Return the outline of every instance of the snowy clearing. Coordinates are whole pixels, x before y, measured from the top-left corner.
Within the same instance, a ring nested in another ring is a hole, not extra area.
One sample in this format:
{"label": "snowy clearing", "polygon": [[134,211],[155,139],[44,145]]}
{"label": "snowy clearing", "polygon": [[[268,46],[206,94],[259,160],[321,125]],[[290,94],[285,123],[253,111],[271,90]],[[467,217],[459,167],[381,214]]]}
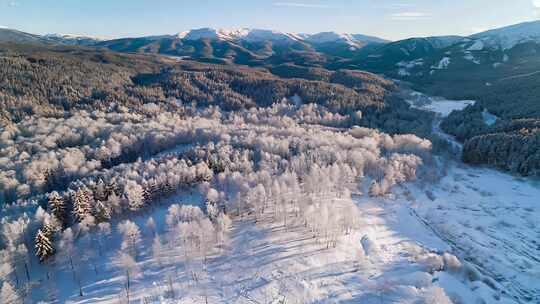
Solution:
{"label": "snowy clearing", "polygon": [[498,120],[499,118],[495,115],[492,114],[487,111],[487,109],[484,109],[483,113],[482,111],[482,116],[485,124],[489,126],[491,126],[495,124]]}
{"label": "snowy clearing", "polygon": [[538,242],[540,238],[540,207],[537,202],[540,195],[540,184],[489,169],[456,164],[450,168],[448,174],[440,183],[429,189],[429,198],[426,191],[418,188],[411,188],[415,203],[413,207],[419,215],[445,239],[452,245],[455,254],[474,265],[478,272],[476,280],[483,282],[512,297],[519,303],[538,303],[540,299],[540,248]]}
{"label": "snowy clearing", "polygon": [[406,101],[413,107],[424,110],[437,113],[444,117],[448,116],[452,111],[461,110],[470,105],[474,105],[476,101],[470,100],[449,100],[439,97],[434,97],[428,96],[418,92],[409,92]]}

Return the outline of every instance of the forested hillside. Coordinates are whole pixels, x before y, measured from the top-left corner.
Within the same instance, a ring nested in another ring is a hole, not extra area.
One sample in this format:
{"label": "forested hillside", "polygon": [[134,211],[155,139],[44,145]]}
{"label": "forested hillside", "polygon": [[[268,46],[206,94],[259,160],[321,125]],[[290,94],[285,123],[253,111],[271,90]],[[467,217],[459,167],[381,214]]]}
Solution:
{"label": "forested hillside", "polygon": [[[369,198],[392,197],[392,188],[417,178],[426,183],[437,179],[440,172],[429,167],[438,164],[431,153],[432,142],[407,132],[430,133],[433,115],[408,107],[391,81],[366,72],[320,70],[326,77],[316,80],[281,78],[263,69],[205,64],[153,56],[122,54],[76,47],[1,46],[2,127],[0,134],[1,296],[2,300],[55,302],[87,300],[154,301],[159,297],[172,301],[192,297],[228,300],[237,297],[303,298],[292,291],[272,292],[279,279],[246,292],[238,281],[227,283],[231,276],[211,277],[213,266],[245,249],[247,244],[232,246],[232,236],[250,239],[252,231],[275,230],[267,237],[284,237],[294,242],[297,235],[311,235],[307,240],[300,240],[298,247],[340,257],[343,269],[360,269],[365,255],[377,256],[367,237],[362,237],[359,210],[353,195]],[[412,254],[428,277],[453,266],[455,257],[418,247]],[[400,296],[412,299],[449,299],[442,288],[430,283]],[[351,249],[344,255],[335,253],[362,240],[366,249]],[[110,280],[109,287],[99,288],[102,280]],[[327,263],[319,255],[313,263]],[[232,231],[248,224],[243,233]],[[309,288],[316,299],[318,288]],[[432,266],[430,260],[436,259],[439,266]],[[404,276],[418,268],[409,267]],[[162,287],[152,287],[149,280]]]}

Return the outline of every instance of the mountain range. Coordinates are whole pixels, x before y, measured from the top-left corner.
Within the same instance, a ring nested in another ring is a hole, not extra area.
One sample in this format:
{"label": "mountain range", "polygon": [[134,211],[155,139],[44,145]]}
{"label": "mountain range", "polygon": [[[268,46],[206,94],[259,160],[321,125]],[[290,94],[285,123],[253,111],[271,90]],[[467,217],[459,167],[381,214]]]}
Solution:
{"label": "mountain range", "polygon": [[[0,42],[9,43],[95,47],[123,53],[156,54],[219,64],[237,64],[267,68],[283,77],[298,77],[318,79],[321,68],[332,70],[345,69],[364,70],[385,75],[390,78],[407,81],[417,88],[431,94],[455,98],[473,98],[478,99],[502,85],[516,79],[527,81],[535,78],[540,70],[540,21],[533,21],[487,31],[469,36],[444,36],[413,38],[396,41],[358,34],[346,34],[331,32],[312,34],[290,33],[270,30],[245,28],[232,30],[207,28],[195,29],[170,35],[104,40],[84,36],[52,34],[40,36],[9,29],[0,29]],[[527,115],[537,113],[540,109],[534,108]]]}
{"label": "mountain range", "polygon": [[436,77],[443,70],[459,69],[463,65],[490,65],[497,68],[511,60],[510,55],[516,52],[518,47],[525,44],[540,44],[540,20],[487,31],[466,37],[460,36],[443,36],[420,38],[413,38],[392,42],[381,38],[358,34],[347,34],[332,32],[325,32],[314,34],[300,34],[261,29],[251,29],[245,28],[232,30],[205,28],[195,29],[172,35],[153,36],[104,40],[89,37],[73,35],[52,34],[40,36],[9,29],[0,29],[0,42],[74,45],[98,47],[120,52],[159,54],[219,63],[240,64],[254,66],[290,63],[302,66],[318,66],[328,68],[360,68],[382,73],[398,78]]}

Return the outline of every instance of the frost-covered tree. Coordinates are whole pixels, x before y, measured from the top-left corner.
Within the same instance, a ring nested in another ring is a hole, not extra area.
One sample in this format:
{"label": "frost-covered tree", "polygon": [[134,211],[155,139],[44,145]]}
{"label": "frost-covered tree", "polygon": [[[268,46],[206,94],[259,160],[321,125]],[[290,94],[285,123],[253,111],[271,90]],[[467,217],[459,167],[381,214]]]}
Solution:
{"label": "frost-covered tree", "polygon": [[66,208],[65,203],[63,199],[59,194],[58,192],[54,191],[49,196],[49,201],[48,201],[51,212],[59,222],[63,227],[67,222],[66,213]]}
{"label": "frost-covered tree", "polygon": [[101,256],[103,255],[103,251],[104,243],[111,233],[111,225],[108,223],[99,223],[97,226],[97,230],[95,234],[93,235],[94,237],[95,242],[97,246],[98,251],[98,255]]}
{"label": "frost-covered tree", "polygon": [[133,279],[137,277],[139,274],[140,269],[135,260],[131,255],[126,253],[120,252],[118,258],[117,256],[116,262],[119,268],[123,271],[125,279],[124,285],[124,289],[126,296],[127,302],[130,302]]}
{"label": "frost-covered tree", "polygon": [[159,235],[156,235],[153,240],[152,245],[152,256],[154,260],[159,266],[163,266],[163,247],[161,239]]}
{"label": "frost-covered tree", "polygon": [[229,230],[232,223],[230,219],[226,214],[222,213],[220,213],[216,220],[216,229],[217,245],[221,248],[223,248],[226,244],[226,238],[228,230]]}
{"label": "frost-covered tree", "polygon": [[122,236],[122,240],[121,249],[124,250],[134,258],[136,258],[138,253],[140,242],[141,244],[141,233],[139,228],[136,223],[129,220],[126,220],[118,224],[118,230]]}
{"label": "frost-covered tree", "polygon": [[35,239],[35,245],[36,255],[43,264],[46,260],[54,254],[55,250],[53,243],[52,236],[53,238],[53,232],[49,225],[45,225],[44,227],[38,230]]}
{"label": "frost-covered tree", "polygon": [[153,217],[149,217],[145,224],[146,228],[148,231],[150,236],[155,237],[157,234],[157,228],[156,223]]}
{"label": "frost-covered tree", "polygon": [[207,191],[206,198],[206,212],[210,219],[215,220],[220,212],[218,204],[219,198],[219,193],[216,189],[211,188]]}
{"label": "frost-covered tree", "polygon": [[[107,203],[100,201],[96,201],[94,207],[94,211],[93,213],[95,218],[99,223],[104,222],[108,222],[111,218],[111,211],[110,207],[105,204]],[[119,200],[117,196],[113,193],[109,198],[108,203],[112,205],[116,204],[115,203],[119,204]]]}
{"label": "frost-covered tree", "polygon": [[77,191],[73,193],[72,197],[73,205],[73,214],[77,221],[81,222],[86,216],[90,215],[92,210],[91,201],[90,191],[85,187],[80,187]]}
{"label": "frost-covered tree", "polygon": [[140,210],[144,205],[145,202],[144,197],[144,191],[143,187],[134,181],[129,180],[126,184],[124,189],[128,205],[129,210],[134,211]]}
{"label": "frost-covered tree", "polygon": [[4,304],[22,304],[23,300],[13,287],[12,285],[7,282],[4,282],[0,290],[0,302]]}

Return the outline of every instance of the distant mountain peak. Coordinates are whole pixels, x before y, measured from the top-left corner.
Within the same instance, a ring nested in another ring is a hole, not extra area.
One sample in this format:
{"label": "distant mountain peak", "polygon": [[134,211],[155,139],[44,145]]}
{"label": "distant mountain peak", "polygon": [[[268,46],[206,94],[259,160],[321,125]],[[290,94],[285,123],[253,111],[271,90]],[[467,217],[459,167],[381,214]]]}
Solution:
{"label": "distant mountain peak", "polygon": [[309,42],[315,44],[338,43],[344,43],[352,47],[358,47],[364,45],[368,43],[385,43],[389,42],[389,41],[376,37],[358,34],[354,34],[340,33],[332,31],[327,32],[322,32],[310,35],[304,35],[304,39]]}
{"label": "distant mountain peak", "polygon": [[340,42],[344,42],[351,45],[356,45],[357,43],[353,37],[349,34],[338,33],[336,32],[331,31],[327,32],[322,32],[311,35],[309,35],[305,40],[314,43],[325,43]]}
{"label": "distant mountain peak", "polygon": [[481,39],[486,44],[491,47],[497,47],[503,49],[509,49],[518,44],[529,41],[533,41],[540,42],[540,20],[536,21],[526,22],[513,25],[490,30],[469,36],[473,39]]}
{"label": "distant mountain peak", "polygon": [[288,41],[296,41],[301,39],[300,37],[294,34],[277,31],[273,30],[244,28],[236,29],[225,29],[203,28],[194,29],[177,34],[177,37],[181,39],[192,40],[206,39],[215,40],[239,41],[257,42],[269,40],[272,41],[279,41],[283,42]]}
{"label": "distant mountain peak", "polygon": [[98,41],[103,40],[105,39],[86,35],[76,34],[65,34],[57,33],[53,33],[51,34],[47,34],[43,36],[43,37],[51,39],[90,39]]}

